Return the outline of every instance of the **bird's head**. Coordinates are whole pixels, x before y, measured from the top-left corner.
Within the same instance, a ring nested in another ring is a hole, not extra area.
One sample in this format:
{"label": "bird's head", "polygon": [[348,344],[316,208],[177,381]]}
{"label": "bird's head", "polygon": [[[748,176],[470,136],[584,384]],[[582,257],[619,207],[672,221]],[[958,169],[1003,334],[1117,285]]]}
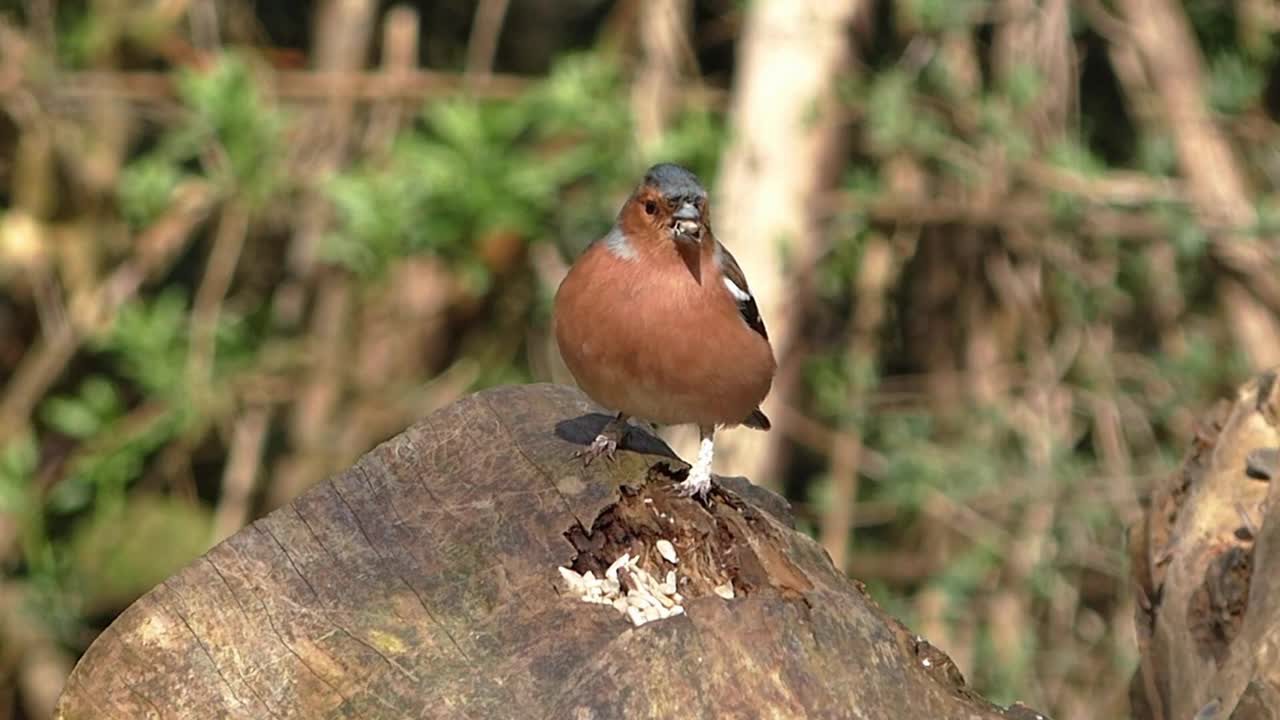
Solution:
{"label": "bird's head", "polygon": [[707,193],[698,179],[692,172],[675,164],[665,163],[651,167],[623,209],[620,220],[629,235],[638,234],[688,245],[697,245],[710,232],[707,211]]}

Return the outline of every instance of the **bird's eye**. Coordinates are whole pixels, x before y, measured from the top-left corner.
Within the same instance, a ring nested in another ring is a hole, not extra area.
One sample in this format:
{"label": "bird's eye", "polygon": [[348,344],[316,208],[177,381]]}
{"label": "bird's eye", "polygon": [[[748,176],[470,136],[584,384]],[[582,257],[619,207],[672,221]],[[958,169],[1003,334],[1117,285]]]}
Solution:
{"label": "bird's eye", "polygon": [[654,215],[657,210],[657,203],[651,200],[645,202],[645,212],[649,215]]}

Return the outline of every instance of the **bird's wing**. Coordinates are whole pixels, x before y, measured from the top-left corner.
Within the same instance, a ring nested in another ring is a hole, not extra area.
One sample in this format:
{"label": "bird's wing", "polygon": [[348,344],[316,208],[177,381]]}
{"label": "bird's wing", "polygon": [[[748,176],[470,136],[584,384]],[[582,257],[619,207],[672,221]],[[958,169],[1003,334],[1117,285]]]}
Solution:
{"label": "bird's wing", "polygon": [[715,257],[721,272],[726,287],[737,303],[738,309],[740,314],[749,327],[768,340],[767,331],[742,270],[730,252],[717,240]]}

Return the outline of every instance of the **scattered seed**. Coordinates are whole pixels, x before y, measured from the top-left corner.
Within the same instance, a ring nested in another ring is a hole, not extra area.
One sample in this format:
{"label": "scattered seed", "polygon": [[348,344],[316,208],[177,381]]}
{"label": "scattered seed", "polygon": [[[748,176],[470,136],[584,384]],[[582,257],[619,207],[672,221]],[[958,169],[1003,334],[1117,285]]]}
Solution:
{"label": "scattered seed", "polygon": [[713,588],[713,592],[717,595],[725,599],[734,599],[734,591],[731,580],[726,582]]}
{"label": "scattered seed", "polygon": [[670,563],[675,564],[678,562],[678,557],[673,544],[669,540],[661,539],[656,542],[656,547],[660,555]]}
{"label": "scattered seed", "polygon": [[[567,587],[584,602],[607,605],[624,614],[635,626],[683,613],[683,598],[675,591],[680,579],[674,570],[667,571],[662,581],[638,565],[645,548],[641,546],[636,555],[625,553],[611,564],[602,577],[597,578],[591,571],[581,575],[567,567],[557,568]],[[659,549],[659,553],[666,557],[666,553]],[[671,545],[672,555],[675,548]]]}
{"label": "scattered seed", "polygon": [[627,613],[632,622],[636,626],[643,625],[646,621],[645,617],[638,608],[632,606],[627,608]]}
{"label": "scattered seed", "polygon": [[617,573],[619,568],[627,566],[630,560],[630,556],[629,553],[625,553],[612,563],[605,572],[606,577],[613,580],[617,580]]}

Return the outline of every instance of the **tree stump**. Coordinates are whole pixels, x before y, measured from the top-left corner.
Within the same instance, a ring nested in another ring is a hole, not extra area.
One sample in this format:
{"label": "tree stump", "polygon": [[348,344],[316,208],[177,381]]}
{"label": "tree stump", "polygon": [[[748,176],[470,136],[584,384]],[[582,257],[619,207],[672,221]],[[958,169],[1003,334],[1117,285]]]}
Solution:
{"label": "tree stump", "polygon": [[1134,716],[1142,720],[1195,720],[1280,718],[1280,471],[1280,382],[1274,369],[1241,386],[1233,401],[1224,400],[1203,418],[1181,470],[1156,489],[1143,519],[1130,530],[1131,569],[1138,597],[1136,621],[1141,662],[1130,687]]}
{"label": "tree stump", "polygon": [[[593,437],[607,419],[575,390],[550,384],[501,388],[479,393],[438,412],[364,456],[355,466],[236,534],[135,602],[91,646],[70,677],[58,708],[59,718],[665,718],[955,718],[1039,717],[1019,705],[1005,712],[968,690],[951,660],[882,611],[855,582],[841,575],[817,543],[792,529],[785,501],[740,479],[718,478],[708,506],[674,495],[671,488],[688,467],[663,444],[639,428],[633,429],[614,463],[601,459],[586,469],[569,455]],[[625,612],[578,598],[558,568],[601,576],[624,552],[657,577],[676,571],[684,613],[636,626]]]}

